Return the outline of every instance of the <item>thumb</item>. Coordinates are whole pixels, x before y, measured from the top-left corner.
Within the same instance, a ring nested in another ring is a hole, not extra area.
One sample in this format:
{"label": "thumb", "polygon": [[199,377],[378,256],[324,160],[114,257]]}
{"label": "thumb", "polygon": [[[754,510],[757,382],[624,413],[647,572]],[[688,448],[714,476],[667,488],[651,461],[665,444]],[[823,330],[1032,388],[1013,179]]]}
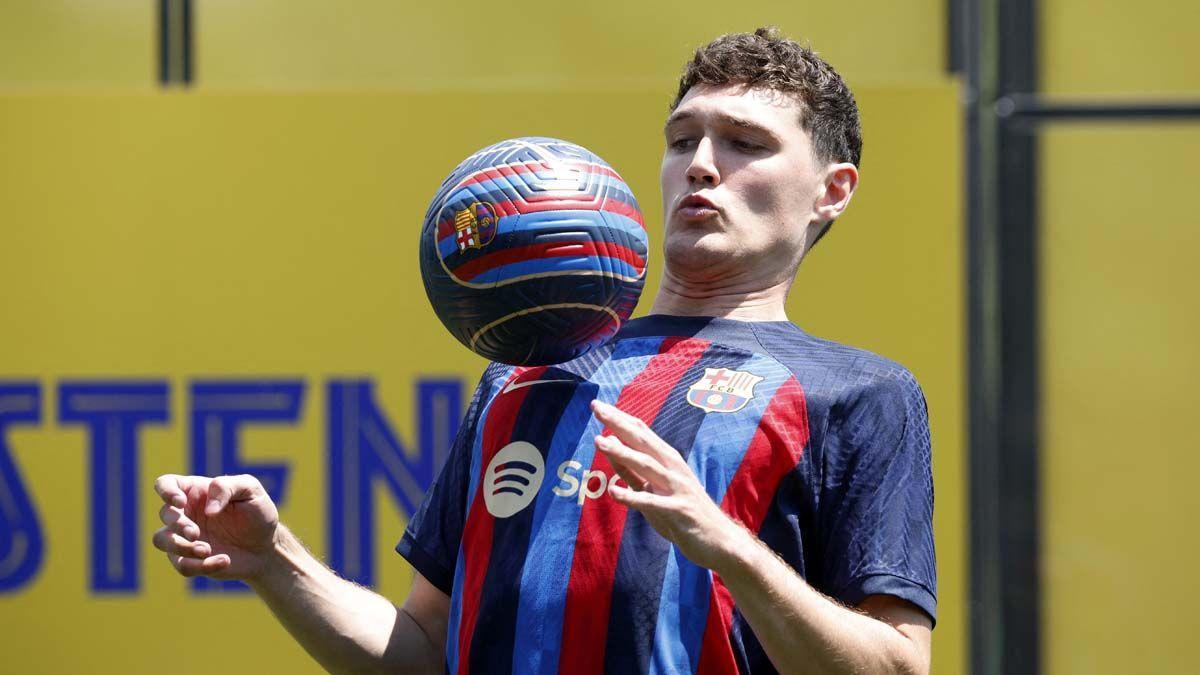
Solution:
{"label": "thumb", "polygon": [[219,514],[229,503],[236,501],[249,501],[263,492],[262,484],[254,477],[250,475],[239,475],[237,476],[222,476],[213,479],[209,485],[205,515],[212,516]]}

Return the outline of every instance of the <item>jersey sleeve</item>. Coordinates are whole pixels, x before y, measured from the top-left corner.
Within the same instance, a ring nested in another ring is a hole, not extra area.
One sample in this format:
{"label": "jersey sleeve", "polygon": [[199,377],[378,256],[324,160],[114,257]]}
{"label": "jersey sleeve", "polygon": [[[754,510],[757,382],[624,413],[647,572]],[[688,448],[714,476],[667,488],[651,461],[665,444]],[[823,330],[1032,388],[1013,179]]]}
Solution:
{"label": "jersey sleeve", "polygon": [[920,387],[909,372],[896,367],[858,389],[843,406],[827,438],[819,507],[824,586],[836,599],[854,606],[870,595],[883,594],[898,597],[917,605],[936,621],[936,570],[932,522],[933,500],[930,435],[926,403]]}
{"label": "jersey sleeve", "polygon": [[473,395],[446,461],[415,514],[410,519],[396,550],[423,576],[449,596],[451,591],[465,519],[473,443],[491,368],[481,379]]}

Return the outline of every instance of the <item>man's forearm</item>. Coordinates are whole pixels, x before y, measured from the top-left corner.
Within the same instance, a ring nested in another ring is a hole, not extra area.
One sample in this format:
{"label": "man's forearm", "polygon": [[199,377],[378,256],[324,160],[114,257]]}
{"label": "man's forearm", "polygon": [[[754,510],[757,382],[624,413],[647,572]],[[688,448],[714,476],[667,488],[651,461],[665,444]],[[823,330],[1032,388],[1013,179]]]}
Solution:
{"label": "man's forearm", "polygon": [[729,558],[717,571],[776,668],[782,673],[872,673],[926,673],[929,668],[919,648],[906,636],[891,625],[843,606],[815,590],[752,533],[740,528],[736,545],[731,545]]}
{"label": "man's forearm", "polygon": [[341,578],[312,556],[292,533],[281,525],[276,536],[275,554],[267,570],[250,584],[288,631],[321,665],[332,672],[373,672],[434,673],[441,671],[441,655],[415,621],[387,599],[367,589]]}

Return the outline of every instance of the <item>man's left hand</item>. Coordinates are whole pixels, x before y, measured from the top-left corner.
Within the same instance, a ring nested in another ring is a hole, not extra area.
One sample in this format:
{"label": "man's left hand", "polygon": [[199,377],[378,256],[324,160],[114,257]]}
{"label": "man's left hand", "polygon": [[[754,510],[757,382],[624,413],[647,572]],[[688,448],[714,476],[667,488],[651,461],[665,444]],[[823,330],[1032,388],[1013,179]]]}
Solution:
{"label": "man's left hand", "polygon": [[679,452],[664,441],[641,420],[599,400],[592,402],[593,413],[613,435],[595,437],[596,448],[604,453],[618,474],[630,486],[613,485],[609,493],[617,502],[639,511],[662,536],[669,540],[690,560],[696,564],[720,572],[721,565],[732,560],[734,551],[748,543],[749,532],[723,512],[707,493]]}

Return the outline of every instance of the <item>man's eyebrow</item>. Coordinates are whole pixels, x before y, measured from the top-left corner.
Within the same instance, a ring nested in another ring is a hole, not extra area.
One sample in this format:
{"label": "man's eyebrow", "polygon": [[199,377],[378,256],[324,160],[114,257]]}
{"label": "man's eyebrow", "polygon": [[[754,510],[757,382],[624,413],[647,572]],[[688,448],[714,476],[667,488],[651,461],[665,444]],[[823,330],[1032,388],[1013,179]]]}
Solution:
{"label": "man's eyebrow", "polygon": [[[774,133],[764,126],[741,117],[738,117],[728,113],[717,112],[712,115],[719,123],[738,128],[765,133],[774,136]],[[693,119],[697,117],[696,113],[689,111],[680,111],[669,116],[664,126],[664,130],[677,123]]]}
{"label": "man's eyebrow", "polygon": [[683,121],[694,118],[695,114],[688,111],[679,111],[671,114],[667,119],[664,125],[664,129],[668,128],[674,124]]}

